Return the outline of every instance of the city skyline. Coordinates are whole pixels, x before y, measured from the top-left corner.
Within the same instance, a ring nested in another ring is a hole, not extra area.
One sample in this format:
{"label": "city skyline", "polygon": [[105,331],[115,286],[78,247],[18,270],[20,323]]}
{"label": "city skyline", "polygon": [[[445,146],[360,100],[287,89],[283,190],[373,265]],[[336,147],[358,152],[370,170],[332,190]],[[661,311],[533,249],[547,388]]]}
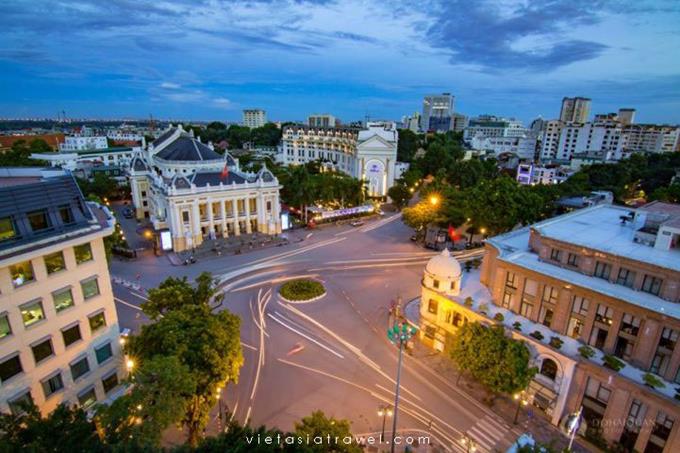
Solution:
{"label": "city skyline", "polygon": [[237,121],[245,108],[263,108],[272,120],[304,119],[311,113],[330,113],[346,121],[370,117],[397,119],[420,110],[423,95],[450,91],[456,98],[456,111],[471,115],[487,113],[517,117],[526,123],[535,117],[557,118],[563,96],[585,96],[593,99],[592,113],[615,111],[620,107],[636,107],[639,122],[680,123],[680,68],[673,51],[680,43],[679,8],[671,2],[624,4],[559,1],[536,7],[513,1],[464,3],[430,1],[413,10],[407,3],[305,2],[190,2],[138,3],[81,1],[73,4],[17,1],[5,6],[0,34],[5,45],[0,54],[2,63],[0,117],[55,116],[64,109],[69,117],[149,117]]}

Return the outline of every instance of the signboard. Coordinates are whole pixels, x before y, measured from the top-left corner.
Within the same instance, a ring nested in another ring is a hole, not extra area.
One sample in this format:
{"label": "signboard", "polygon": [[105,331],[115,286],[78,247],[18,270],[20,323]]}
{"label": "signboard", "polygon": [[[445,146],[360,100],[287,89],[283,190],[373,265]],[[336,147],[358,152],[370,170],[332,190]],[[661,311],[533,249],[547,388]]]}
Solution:
{"label": "signboard", "polygon": [[173,246],[172,245],[172,239],[170,230],[160,231],[160,237],[161,247],[163,251],[167,251],[172,250]]}
{"label": "signboard", "polygon": [[362,205],[357,207],[328,211],[322,211],[320,219],[330,219],[338,217],[342,217],[364,213],[368,213],[373,212],[374,208],[373,205]]}

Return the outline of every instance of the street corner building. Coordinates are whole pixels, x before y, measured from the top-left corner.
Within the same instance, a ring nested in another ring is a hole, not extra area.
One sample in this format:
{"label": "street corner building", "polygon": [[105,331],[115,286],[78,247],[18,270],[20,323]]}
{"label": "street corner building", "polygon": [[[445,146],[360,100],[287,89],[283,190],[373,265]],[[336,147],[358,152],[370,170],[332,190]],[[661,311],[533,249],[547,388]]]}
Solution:
{"label": "street corner building", "polygon": [[131,163],[129,172],[132,197],[138,219],[149,218],[157,233],[170,231],[173,251],[182,251],[198,246],[207,239],[223,238],[248,233],[280,234],[281,229],[279,191],[281,187],[276,178],[265,166],[257,174],[240,171],[238,161],[226,152],[223,156],[215,152],[211,143],[205,144],[191,132],[185,132],[181,125],[167,130],[144,150],[136,154]]}
{"label": "street corner building", "polygon": [[114,232],[115,219],[106,208],[84,199],[72,175],[60,169],[24,168],[0,168],[0,411],[20,413],[24,401],[32,400],[44,415],[50,412],[60,403],[77,404],[89,409],[95,402],[108,403],[125,391],[120,383],[125,376],[125,366],[119,339],[119,328],[111,286],[103,238]]}
{"label": "street corner building", "polygon": [[596,443],[603,441],[637,451],[649,453],[680,451],[680,348],[677,343],[680,332],[680,205],[654,202],[637,209],[604,204],[575,211],[487,240],[485,257],[480,270],[462,271],[458,261],[446,251],[432,258],[424,272],[420,310],[423,341],[440,350],[445,349],[446,338],[465,322],[478,321],[488,325],[501,323],[512,337],[525,341],[538,372],[527,390],[530,402],[556,425],[563,427],[568,417],[582,409],[584,420],[578,432]]}

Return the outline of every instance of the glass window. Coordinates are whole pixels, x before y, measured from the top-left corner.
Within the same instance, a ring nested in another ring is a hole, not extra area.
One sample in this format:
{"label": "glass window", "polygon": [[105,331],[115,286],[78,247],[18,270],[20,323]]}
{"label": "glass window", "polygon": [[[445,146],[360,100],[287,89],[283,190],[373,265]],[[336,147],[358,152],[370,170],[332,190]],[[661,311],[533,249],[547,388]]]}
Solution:
{"label": "glass window", "polygon": [[637,336],[640,326],[640,319],[632,315],[625,313],[623,316],[620,328],[619,330],[634,336]]}
{"label": "glass window", "polygon": [[558,295],[558,291],[556,288],[549,286],[545,285],[543,292],[543,299],[542,297],[543,302],[551,303],[553,304],[557,303]]}
{"label": "glass window", "polygon": [[8,402],[10,410],[13,415],[20,415],[25,413],[28,408],[33,402],[32,396],[29,390],[21,395]]}
{"label": "glass window", "polygon": [[603,262],[597,261],[595,267],[594,276],[607,280],[609,280],[611,272],[611,265]]}
{"label": "glass window", "polygon": [[440,284],[439,280],[435,279],[433,281],[433,287],[437,289],[438,289]]}
{"label": "glass window", "polygon": [[32,325],[45,319],[45,316],[41,300],[36,300],[38,301],[30,302],[22,306],[20,310],[22,315],[23,322],[25,327],[28,327]]}
{"label": "glass window", "polygon": [[109,376],[102,379],[102,383],[105,393],[109,393],[112,390],[118,386],[118,378],[116,373],[114,373]]}
{"label": "glass window", "polygon": [[506,275],[506,287],[509,288],[516,289],[517,287],[517,276],[516,274],[512,272],[508,272]]}
{"label": "glass window", "polygon": [[589,302],[587,299],[581,296],[574,296],[573,301],[572,312],[581,315],[586,316],[588,312]]}
{"label": "glass window", "polygon": [[502,301],[502,306],[505,308],[510,308],[510,307],[512,303],[512,293],[506,290],[504,293]]}
{"label": "glass window", "polygon": [[90,371],[89,363],[86,356],[75,362],[70,365],[71,374],[74,381],[86,374]]}
{"label": "glass window", "polygon": [[578,266],[578,255],[577,255],[573,253],[569,253],[567,261],[567,264],[571,266],[576,267]]}
{"label": "glass window", "polygon": [[661,287],[663,280],[659,278],[649,275],[645,275],[641,289],[641,290],[657,296],[659,295]]}
{"label": "glass window", "polygon": [[542,363],[540,371],[541,375],[545,376],[554,381],[557,377],[558,369],[557,364],[551,359],[545,358]]}
{"label": "glass window", "polygon": [[622,267],[619,270],[616,283],[630,288],[633,288],[635,281],[636,273],[628,269]]}
{"label": "glass window", "polygon": [[65,347],[67,347],[76,342],[82,339],[81,333],[78,324],[77,324],[69,328],[62,330],[62,335]]}
{"label": "glass window", "polygon": [[78,402],[82,408],[86,409],[93,405],[97,400],[96,393],[94,387],[89,389],[78,395]]}
{"label": "glass window", "polygon": [[81,287],[83,294],[83,299],[88,299],[95,296],[99,294],[99,289],[97,279],[93,279],[83,282],[81,282]]}
{"label": "glass window", "polygon": [[111,344],[107,343],[99,348],[95,348],[95,353],[97,360],[98,364],[101,364],[113,356],[112,351]]}
{"label": "glass window", "polygon": [[545,307],[541,307],[541,312],[539,318],[539,322],[547,327],[550,327],[552,323],[553,317],[554,314],[552,309],[549,309]]}
{"label": "glass window", "polygon": [[63,270],[66,268],[63,254],[60,250],[59,252],[44,256],[44,260],[46,268],[48,274],[52,274],[59,271]]}
{"label": "glass window", "polygon": [[61,311],[71,307],[75,304],[72,296],[72,292],[70,288],[66,288],[52,293],[53,300],[56,312],[61,312]]}
{"label": "glass window", "polygon": [[18,235],[15,228],[14,223],[11,217],[4,217],[0,219],[0,242],[14,238]]}
{"label": "glass window", "polygon": [[53,355],[54,353],[52,345],[51,339],[48,339],[38,344],[33,346],[32,345],[32,350],[36,364],[40,362]]}
{"label": "glass window", "polygon": [[23,261],[25,262],[18,263],[9,267],[12,281],[14,287],[19,287],[27,283],[31,282],[35,280],[35,278],[31,262],[29,261]]}
{"label": "glass window", "polygon": [[61,373],[55,375],[43,381],[42,380],[42,385],[44,393],[46,398],[63,389],[64,386],[62,378]]}
{"label": "glass window", "polygon": [[520,314],[525,317],[527,318],[531,318],[533,309],[533,305],[524,300],[523,299],[521,305],[520,310]]}
{"label": "glass window", "polygon": [[0,363],[0,382],[4,382],[3,383],[12,377],[23,372],[22,365],[18,354],[7,359]]}
{"label": "glass window", "polygon": [[551,248],[551,252],[550,256],[551,260],[559,262],[561,261],[561,250],[553,248],[552,250]]}
{"label": "glass window", "polygon": [[0,339],[1,339],[8,336],[12,334],[11,325],[10,325],[8,316],[5,312],[4,314],[0,314]]}
{"label": "glass window", "polygon": [[66,205],[59,207],[59,213],[62,223],[66,225],[70,224],[74,222],[74,219],[70,206]]}
{"label": "glass window", "polygon": [[33,211],[28,213],[27,216],[29,223],[31,227],[32,231],[37,232],[50,228],[49,220],[47,210],[40,210],[38,211]]}
{"label": "glass window", "polygon": [[612,324],[613,309],[602,304],[598,304],[595,320],[605,324]]}
{"label": "glass window", "polygon": [[93,259],[93,256],[91,248],[90,243],[86,243],[74,247],[74,251],[77,264],[81,264],[81,263],[89,261]]}
{"label": "glass window", "polygon": [[89,320],[89,324],[92,332],[93,332],[105,326],[106,326],[106,321],[105,316],[103,311],[99,313],[92,316],[88,318]]}
{"label": "glass window", "polygon": [[438,301],[434,300],[435,299],[430,299],[428,303],[428,312],[433,314],[437,314],[438,306]]}
{"label": "glass window", "polygon": [[573,338],[579,338],[583,330],[584,322],[580,319],[573,317],[569,320],[567,331],[568,335]]}

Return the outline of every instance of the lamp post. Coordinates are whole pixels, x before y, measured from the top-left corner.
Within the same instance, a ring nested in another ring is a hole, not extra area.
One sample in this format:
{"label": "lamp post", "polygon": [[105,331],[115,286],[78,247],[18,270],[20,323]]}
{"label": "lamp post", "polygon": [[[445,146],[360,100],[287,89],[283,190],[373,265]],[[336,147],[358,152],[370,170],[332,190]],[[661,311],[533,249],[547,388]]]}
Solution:
{"label": "lamp post", "polygon": [[526,391],[522,390],[522,391],[513,395],[513,397],[517,402],[517,406],[515,414],[513,423],[516,425],[518,422],[519,413],[522,406],[526,406],[528,403],[527,394],[526,396]]}
{"label": "lamp post", "polygon": [[218,386],[216,393],[216,398],[218,401],[219,421],[219,430],[221,433],[223,426],[223,416],[222,401],[221,394],[222,388]]}
{"label": "lamp post", "polygon": [[467,434],[464,434],[460,441],[462,445],[466,448],[467,453],[475,453],[477,449],[477,446],[473,439]]}
{"label": "lamp post", "polygon": [[382,430],[380,440],[381,445],[382,443],[384,438],[386,421],[386,417],[392,417],[393,415],[392,407],[389,405],[380,405],[378,409],[378,416],[382,417]]}
{"label": "lamp post", "polygon": [[399,348],[399,353],[395,393],[394,414],[393,421],[392,434],[391,453],[395,453],[395,444],[394,442],[396,435],[398,412],[401,367],[404,347],[411,338],[416,333],[417,329],[406,322],[399,323],[396,319],[393,327],[387,331],[387,335],[391,343],[396,344]]}

